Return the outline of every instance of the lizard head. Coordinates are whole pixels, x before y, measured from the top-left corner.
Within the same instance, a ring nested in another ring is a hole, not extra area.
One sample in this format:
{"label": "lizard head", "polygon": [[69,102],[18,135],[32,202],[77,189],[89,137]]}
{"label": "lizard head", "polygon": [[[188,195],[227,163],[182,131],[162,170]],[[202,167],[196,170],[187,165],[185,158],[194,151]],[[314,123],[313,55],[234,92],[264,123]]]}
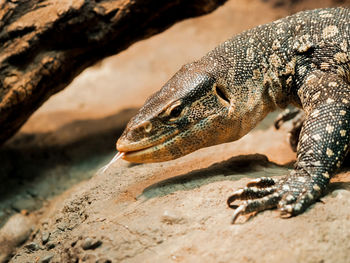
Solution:
{"label": "lizard head", "polygon": [[233,134],[234,129],[233,124],[227,116],[232,110],[231,95],[227,88],[218,82],[216,78],[198,62],[195,62],[184,66],[157,92],[150,97],[136,115],[131,119],[122,135],[117,142],[117,150],[124,153],[123,159],[133,162],[157,162],[175,159],[199,149],[205,147],[238,139],[236,134]]}

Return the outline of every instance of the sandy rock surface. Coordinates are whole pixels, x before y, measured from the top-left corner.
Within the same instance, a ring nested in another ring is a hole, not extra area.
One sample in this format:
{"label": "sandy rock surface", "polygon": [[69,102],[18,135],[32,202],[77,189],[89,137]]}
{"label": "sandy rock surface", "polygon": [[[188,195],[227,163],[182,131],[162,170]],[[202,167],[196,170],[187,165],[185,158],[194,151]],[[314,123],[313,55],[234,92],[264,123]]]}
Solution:
{"label": "sandy rock surface", "polygon": [[261,176],[280,176],[287,173],[294,155],[289,149],[287,143],[256,146],[268,136],[283,142],[284,133],[270,129],[256,131],[238,142],[209,148],[177,160],[161,164],[133,165],[123,161],[113,166],[104,174],[96,175],[88,181],[79,184],[51,202],[50,207],[45,210],[29,243],[37,244],[38,249],[31,251],[25,246],[18,250],[11,262],[33,261],[53,255],[52,262],[111,262],[233,262],[347,262],[349,254],[350,222],[350,173],[341,173],[334,180],[330,193],[301,216],[289,219],[281,219],[277,211],[267,211],[254,216],[242,216],[234,226],[229,223],[233,210],[227,207],[226,200],[233,190],[243,186],[251,179]]}
{"label": "sandy rock surface", "polygon": [[[350,262],[350,172],[345,168],[333,179],[329,193],[302,215],[288,219],[281,219],[277,211],[267,211],[255,215],[241,216],[235,225],[229,224],[233,210],[227,207],[226,200],[234,190],[243,186],[250,180],[262,176],[284,176],[292,167],[295,156],[287,142],[288,125],[277,131],[270,127],[275,114],[270,116],[253,131],[239,141],[203,149],[177,160],[155,164],[132,164],[121,160],[114,164],[103,174],[97,172],[114,154],[115,142],[129,119],[149,94],[157,90],[183,64],[199,57],[227,38],[253,26],[271,21],[302,9],[339,5],[339,1],[303,1],[288,5],[279,5],[278,1],[238,0],[229,2],[210,15],[182,22],[162,34],[137,44],[116,57],[110,58],[83,73],[65,90],[48,101],[30,120],[15,137],[0,150],[0,174],[2,182],[0,186],[0,262],[72,262]],[[14,226],[22,221],[20,229]]]}

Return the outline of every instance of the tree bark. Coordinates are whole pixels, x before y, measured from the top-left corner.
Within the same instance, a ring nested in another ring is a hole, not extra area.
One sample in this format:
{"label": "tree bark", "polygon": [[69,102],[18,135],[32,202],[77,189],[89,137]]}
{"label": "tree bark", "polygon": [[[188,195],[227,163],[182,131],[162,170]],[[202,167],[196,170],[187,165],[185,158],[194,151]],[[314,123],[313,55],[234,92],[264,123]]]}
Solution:
{"label": "tree bark", "polygon": [[145,0],[20,0],[0,0],[0,145],[15,133],[38,107],[52,95],[65,87],[83,70],[105,57],[118,53],[137,41],[151,36],[164,30],[176,22],[186,18],[200,15],[210,12],[227,0],[179,0],[167,1]]}

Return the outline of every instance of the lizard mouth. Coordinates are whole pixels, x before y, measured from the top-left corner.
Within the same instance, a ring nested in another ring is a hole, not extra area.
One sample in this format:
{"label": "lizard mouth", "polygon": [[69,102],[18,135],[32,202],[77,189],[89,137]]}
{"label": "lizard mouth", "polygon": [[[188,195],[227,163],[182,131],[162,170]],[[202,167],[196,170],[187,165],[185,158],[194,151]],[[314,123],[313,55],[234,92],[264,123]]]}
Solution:
{"label": "lizard mouth", "polygon": [[166,143],[173,139],[179,132],[175,132],[163,137],[161,140],[158,140],[148,144],[145,144],[141,142],[131,142],[124,137],[120,138],[117,143],[117,150],[124,154],[121,159],[131,162],[141,163],[158,162],[170,160],[171,158],[168,157],[169,153],[166,148]]}
{"label": "lizard mouth", "polygon": [[144,157],[151,154],[153,151],[152,147],[153,148],[157,148],[158,145],[154,145],[156,146],[151,146],[143,148],[138,150],[126,151],[118,151],[124,154],[122,158],[123,159],[127,161],[140,163],[149,162]]}
{"label": "lizard mouth", "polygon": [[129,150],[131,151],[123,150],[117,150],[121,153],[123,153],[122,159],[130,162],[139,163],[145,163],[160,162],[170,160],[171,158],[164,159],[165,155],[161,156],[160,158],[158,153],[156,157],[154,152],[160,152],[164,151],[162,144],[156,144],[158,145],[151,146],[136,150]]}

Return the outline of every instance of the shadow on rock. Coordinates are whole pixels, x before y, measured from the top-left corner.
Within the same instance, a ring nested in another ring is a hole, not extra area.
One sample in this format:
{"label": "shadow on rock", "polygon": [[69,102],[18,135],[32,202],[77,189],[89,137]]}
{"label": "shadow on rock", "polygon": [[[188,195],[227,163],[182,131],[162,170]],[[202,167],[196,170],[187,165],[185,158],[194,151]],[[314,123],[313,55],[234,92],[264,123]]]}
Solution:
{"label": "shadow on rock", "polygon": [[288,168],[292,168],[291,164],[281,166],[269,161],[265,155],[257,154],[253,154],[251,155],[242,155],[233,157],[225,161],[211,165],[210,167],[193,171],[186,174],[167,179],[152,185],[144,189],[143,193],[140,195],[143,197],[150,198],[167,195],[180,190],[189,190],[200,187],[207,184],[218,181],[223,181],[227,180],[236,181],[242,178],[257,178],[263,176],[277,176],[286,175]]}
{"label": "shadow on rock", "polygon": [[65,125],[52,132],[31,134],[19,133],[13,138],[0,148],[0,227],[5,216],[5,218],[14,211],[29,210],[34,210],[40,207],[43,200],[60,193],[80,181],[90,178],[115,152],[115,144],[117,139],[121,134],[130,118],[136,113],[136,109],[127,109],[113,115],[99,119],[91,119],[75,121]]}
{"label": "shadow on rock", "polygon": [[334,183],[330,183],[328,191],[328,193],[332,192],[336,190],[345,190],[350,191],[350,182],[332,182]]}

